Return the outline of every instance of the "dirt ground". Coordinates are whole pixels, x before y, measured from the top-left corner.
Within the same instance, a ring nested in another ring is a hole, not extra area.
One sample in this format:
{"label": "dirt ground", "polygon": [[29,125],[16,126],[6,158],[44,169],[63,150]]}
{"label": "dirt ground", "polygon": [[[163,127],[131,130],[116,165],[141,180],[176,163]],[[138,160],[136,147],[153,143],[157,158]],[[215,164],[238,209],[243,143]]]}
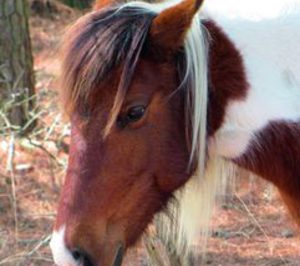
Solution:
{"label": "dirt ground", "polygon": [[[49,248],[50,235],[55,217],[56,207],[67,163],[68,144],[70,131],[68,123],[64,121],[59,109],[56,77],[59,72],[59,60],[57,56],[57,48],[67,25],[76,19],[81,13],[67,9],[54,15],[50,18],[42,18],[34,15],[30,21],[33,45],[39,109],[35,110],[39,118],[39,125],[28,138],[20,140],[15,139],[12,135],[0,136],[0,265],[20,265],[24,266],[37,265],[46,266],[53,265]],[[208,242],[207,256],[196,265],[228,266],[261,266],[300,265],[300,235],[290,218],[277,193],[275,188],[261,180],[254,179],[240,181],[237,185],[237,192],[218,208],[213,219],[213,233]],[[149,265],[149,259],[142,242],[138,249],[130,251],[124,265]]]}

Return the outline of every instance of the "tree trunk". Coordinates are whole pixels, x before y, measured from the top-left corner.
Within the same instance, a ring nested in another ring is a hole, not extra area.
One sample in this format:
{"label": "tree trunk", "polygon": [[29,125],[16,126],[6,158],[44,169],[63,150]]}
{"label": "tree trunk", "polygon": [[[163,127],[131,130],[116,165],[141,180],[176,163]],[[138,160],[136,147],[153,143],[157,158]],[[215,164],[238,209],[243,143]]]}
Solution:
{"label": "tree trunk", "polygon": [[34,87],[33,64],[29,32],[28,17],[27,0],[0,0],[0,131],[7,130],[16,129],[19,133],[23,134],[33,127],[34,123],[31,119],[30,111],[34,108]]}

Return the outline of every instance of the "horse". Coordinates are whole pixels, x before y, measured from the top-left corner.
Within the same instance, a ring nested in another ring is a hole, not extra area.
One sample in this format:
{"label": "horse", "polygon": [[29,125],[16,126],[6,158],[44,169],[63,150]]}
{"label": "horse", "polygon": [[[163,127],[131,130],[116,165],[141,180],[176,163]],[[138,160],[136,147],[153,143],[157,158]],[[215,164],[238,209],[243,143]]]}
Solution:
{"label": "horse", "polygon": [[71,139],[67,172],[59,203],[57,216],[50,245],[56,265],[121,265],[123,256],[128,248],[134,245],[158,213],[162,213],[166,237],[175,239],[180,252],[192,242],[193,236],[208,224],[215,199],[226,187],[234,168],[244,169],[274,184],[278,189],[294,220],[300,225],[300,60],[300,19],[294,14],[281,19],[270,19],[258,22],[230,19],[219,14],[209,13],[202,10],[203,0],[185,0],[175,2],[147,3],[138,1],[122,3],[107,0],[96,2],[94,10],[80,18],[72,27],[66,36],[62,51],[62,99],[65,110],[71,121]]}

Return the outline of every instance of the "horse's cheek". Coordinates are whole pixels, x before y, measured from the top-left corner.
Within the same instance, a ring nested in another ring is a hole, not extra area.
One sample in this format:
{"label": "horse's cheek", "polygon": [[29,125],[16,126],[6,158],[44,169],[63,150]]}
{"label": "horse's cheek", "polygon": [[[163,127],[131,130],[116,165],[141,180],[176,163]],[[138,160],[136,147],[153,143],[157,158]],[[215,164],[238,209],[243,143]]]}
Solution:
{"label": "horse's cheek", "polygon": [[175,176],[177,175],[161,176],[157,177],[157,182],[159,186],[159,187],[163,192],[167,192],[172,193],[184,185],[189,176],[185,174],[181,175]]}
{"label": "horse's cheek", "polygon": [[167,192],[173,192],[182,186],[183,186],[190,176],[190,173],[187,171],[188,167],[188,158],[185,153],[185,150],[183,150],[178,147],[178,150],[172,150],[172,152],[166,152],[166,154],[161,156],[162,157],[158,156],[158,160],[156,162],[157,169],[156,174],[156,180],[159,187],[162,191]]}

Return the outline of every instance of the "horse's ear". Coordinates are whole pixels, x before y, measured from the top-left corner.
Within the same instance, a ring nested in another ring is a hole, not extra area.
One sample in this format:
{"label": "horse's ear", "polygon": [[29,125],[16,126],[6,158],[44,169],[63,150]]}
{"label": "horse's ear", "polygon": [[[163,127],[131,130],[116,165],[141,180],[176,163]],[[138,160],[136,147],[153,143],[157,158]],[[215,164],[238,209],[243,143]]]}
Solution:
{"label": "horse's ear", "polygon": [[167,52],[175,52],[183,45],[186,34],[192,23],[194,17],[197,12],[202,4],[204,0],[184,0],[178,4],[167,9],[163,11],[154,19],[150,28],[150,33],[151,43],[156,47],[162,49]]}

